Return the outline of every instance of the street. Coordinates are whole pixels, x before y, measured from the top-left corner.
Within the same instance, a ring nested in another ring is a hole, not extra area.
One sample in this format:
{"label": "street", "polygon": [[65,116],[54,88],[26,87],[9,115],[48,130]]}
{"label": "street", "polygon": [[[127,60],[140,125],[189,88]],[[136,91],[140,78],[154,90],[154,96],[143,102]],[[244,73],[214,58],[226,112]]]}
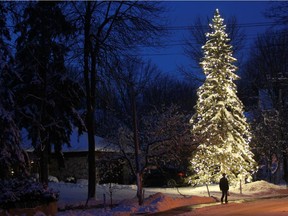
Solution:
{"label": "street", "polygon": [[188,206],[175,209],[165,212],[161,212],[152,214],[150,215],[158,216],[162,215],[169,216],[175,215],[184,216],[204,216],[209,215],[218,216],[288,216],[288,197],[283,198],[277,198],[263,199],[245,202],[235,202],[233,201],[228,204],[222,204],[218,203],[203,205]]}

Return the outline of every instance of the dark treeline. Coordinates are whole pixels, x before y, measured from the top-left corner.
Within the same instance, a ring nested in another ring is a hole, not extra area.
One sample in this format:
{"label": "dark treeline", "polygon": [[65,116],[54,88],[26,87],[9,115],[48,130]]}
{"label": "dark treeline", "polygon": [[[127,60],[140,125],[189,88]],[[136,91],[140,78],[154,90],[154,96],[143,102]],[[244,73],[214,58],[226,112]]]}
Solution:
{"label": "dark treeline", "polygon": [[253,135],[252,143],[256,158],[260,166],[265,167],[259,171],[259,178],[275,183],[279,183],[283,181],[288,182],[288,169],[287,165],[288,147],[288,136],[287,132],[288,126],[287,122],[288,106],[288,75],[287,66],[288,42],[287,25],[288,13],[283,9],[288,7],[287,2],[272,3],[271,8],[266,9],[265,16],[273,20],[277,25],[269,27],[266,32],[258,36],[251,46],[248,59],[243,66],[241,73],[242,79],[239,84],[239,94],[247,109],[250,113],[253,120],[251,123]]}

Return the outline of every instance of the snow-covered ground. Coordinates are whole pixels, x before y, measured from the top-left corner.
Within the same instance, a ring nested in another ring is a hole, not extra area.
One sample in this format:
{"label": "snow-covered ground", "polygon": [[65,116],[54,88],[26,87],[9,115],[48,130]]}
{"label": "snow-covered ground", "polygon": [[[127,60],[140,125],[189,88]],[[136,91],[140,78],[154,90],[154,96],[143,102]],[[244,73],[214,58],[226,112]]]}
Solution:
{"label": "snow-covered ground", "polygon": [[[96,192],[97,196],[95,201],[90,200],[85,208],[87,193],[87,181],[83,181],[79,184],[59,183],[50,183],[49,187],[59,191],[60,193],[60,198],[58,202],[59,211],[57,216],[62,216],[66,215],[73,216],[88,216],[92,215],[103,216],[108,216],[112,215],[123,216],[144,213],[150,213],[164,211],[178,207],[203,203],[216,203],[220,196],[221,196],[218,185],[209,185],[209,190],[211,197],[209,197],[206,186],[195,187],[171,188],[145,188],[145,198],[144,203],[141,207],[137,204],[136,193],[136,186],[132,185],[112,185],[112,189],[109,189],[109,185],[97,185]],[[283,196],[288,193],[286,186],[280,186],[271,184],[264,181],[255,182],[243,185],[242,190],[242,194],[240,194],[239,186],[235,187],[230,187],[230,192],[229,201],[238,200],[246,200],[258,198]],[[196,209],[193,213],[187,213],[182,215],[209,215],[209,208],[213,208],[213,215],[217,215],[217,211],[223,211],[223,207],[219,208],[220,205],[200,209]],[[224,207],[228,213],[230,208],[231,210],[230,215],[234,215],[231,212],[235,211],[235,205],[239,205],[237,209],[241,208],[239,203],[232,203]],[[111,210],[110,205],[111,201],[110,192],[112,192],[112,203],[114,206]],[[287,211],[281,210],[282,214],[285,211],[288,216],[288,208]],[[248,204],[253,206],[253,201]],[[267,206],[264,200],[263,205]],[[274,212],[273,215],[279,215]]]}

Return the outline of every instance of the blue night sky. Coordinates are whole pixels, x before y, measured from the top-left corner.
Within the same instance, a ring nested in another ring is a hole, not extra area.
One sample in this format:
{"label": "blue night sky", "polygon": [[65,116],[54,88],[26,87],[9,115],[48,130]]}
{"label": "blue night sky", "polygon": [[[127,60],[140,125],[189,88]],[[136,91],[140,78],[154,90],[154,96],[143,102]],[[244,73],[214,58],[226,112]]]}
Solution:
{"label": "blue night sky", "polygon": [[[146,59],[151,59],[163,72],[178,76],[177,66],[182,65],[188,68],[189,60],[183,53],[184,42],[184,38],[187,38],[189,30],[181,28],[193,25],[196,18],[199,17],[205,19],[208,17],[210,21],[217,7],[218,8],[222,17],[224,18],[224,21],[230,17],[235,16],[238,22],[242,27],[246,35],[245,50],[249,51],[249,46],[259,33],[263,33],[269,26],[268,23],[273,21],[264,17],[263,13],[266,9],[270,8],[271,4],[269,1],[166,1],[161,3],[167,10],[166,14],[169,27],[179,27],[183,30],[169,30],[169,35],[165,40],[165,44],[169,44],[164,48],[157,47],[156,49],[149,48],[144,50],[141,55]],[[256,23],[262,23],[262,26],[257,25]]]}

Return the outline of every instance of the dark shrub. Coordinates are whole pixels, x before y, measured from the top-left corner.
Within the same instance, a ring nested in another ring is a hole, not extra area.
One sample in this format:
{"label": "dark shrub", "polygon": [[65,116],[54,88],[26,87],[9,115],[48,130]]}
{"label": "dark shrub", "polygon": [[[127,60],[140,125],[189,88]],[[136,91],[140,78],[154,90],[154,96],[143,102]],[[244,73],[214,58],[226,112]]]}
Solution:
{"label": "dark shrub", "polygon": [[39,205],[48,203],[53,201],[57,201],[59,197],[59,192],[56,192],[51,189],[45,187],[40,183],[33,181],[33,179],[25,178],[14,178],[7,180],[0,180],[0,208],[4,209],[19,208],[32,208]]}

